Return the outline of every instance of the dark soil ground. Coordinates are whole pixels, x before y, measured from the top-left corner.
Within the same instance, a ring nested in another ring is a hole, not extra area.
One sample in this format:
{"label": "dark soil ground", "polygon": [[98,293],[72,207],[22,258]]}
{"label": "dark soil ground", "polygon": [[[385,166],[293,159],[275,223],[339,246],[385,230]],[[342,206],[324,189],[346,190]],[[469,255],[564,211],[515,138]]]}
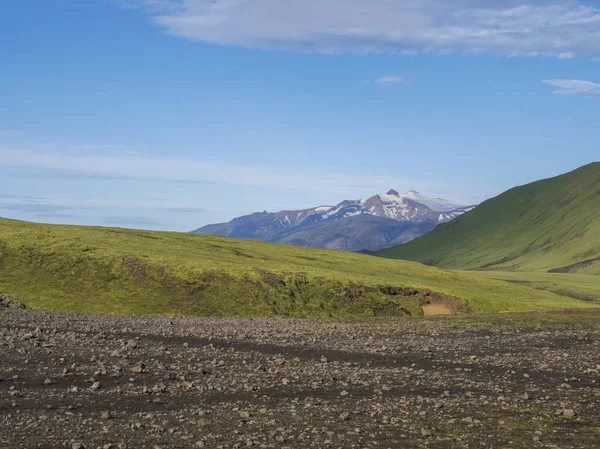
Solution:
{"label": "dark soil ground", "polygon": [[286,448],[600,448],[600,312],[550,313],[344,321],[257,319],[141,318],[88,316],[21,311],[0,312],[0,448],[239,448],[243,447]]}

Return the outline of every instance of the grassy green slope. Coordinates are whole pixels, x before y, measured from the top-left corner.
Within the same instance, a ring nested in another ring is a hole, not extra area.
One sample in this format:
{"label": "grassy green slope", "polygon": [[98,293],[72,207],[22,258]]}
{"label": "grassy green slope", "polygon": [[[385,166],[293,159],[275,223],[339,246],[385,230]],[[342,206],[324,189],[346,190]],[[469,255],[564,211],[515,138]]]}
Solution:
{"label": "grassy green slope", "polygon": [[[429,234],[409,243],[379,252],[377,256],[417,261],[430,265],[455,269],[484,269],[522,271],[546,270],[569,266],[600,257],[600,163],[593,163],[561,176],[536,182],[512,189],[497,197],[483,203],[472,211],[446,224],[440,226]],[[594,275],[600,274],[600,260],[582,267],[574,266],[570,272]]]}
{"label": "grassy green slope", "polygon": [[591,275],[538,272],[515,272],[493,271],[480,271],[475,274],[492,279],[497,279],[529,286],[538,289],[548,291],[573,298],[589,301],[600,301],[600,276]]}
{"label": "grassy green slope", "polygon": [[102,228],[46,225],[0,219],[0,293],[9,294],[33,308],[95,313],[134,314],[178,314],[232,316],[370,316],[402,307],[413,314],[420,313],[419,303],[425,297],[405,293],[394,296],[388,287],[408,287],[460,298],[471,312],[519,311],[595,306],[589,303],[499,280],[485,278],[469,273],[449,272],[411,262],[389,260],[345,252],[309,249],[212,236]]}

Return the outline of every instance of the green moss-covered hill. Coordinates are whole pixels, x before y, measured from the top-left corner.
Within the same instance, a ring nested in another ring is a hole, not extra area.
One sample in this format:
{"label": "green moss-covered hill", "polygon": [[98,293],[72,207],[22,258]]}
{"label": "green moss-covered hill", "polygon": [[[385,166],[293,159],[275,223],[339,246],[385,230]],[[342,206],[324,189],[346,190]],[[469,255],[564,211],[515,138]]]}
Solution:
{"label": "green moss-covered hill", "polygon": [[594,307],[594,304],[517,284],[467,273],[450,272],[412,262],[389,260],[347,252],[301,248],[213,236],[103,228],[48,225],[0,219],[0,292],[35,309],[114,314],[146,314],[218,316],[301,316],[328,317],[421,314],[421,305],[430,302],[442,302],[460,311],[480,312],[517,311],[579,307]]}
{"label": "green moss-covered hill", "polygon": [[411,242],[377,253],[379,257],[410,260],[444,268],[473,270],[478,269],[516,271],[546,271],[595,275],[600,275],[600,163],[593,163],[566,174],[515,188],[483,203],[472,211],[446,224],[440,225],[432,232]]}

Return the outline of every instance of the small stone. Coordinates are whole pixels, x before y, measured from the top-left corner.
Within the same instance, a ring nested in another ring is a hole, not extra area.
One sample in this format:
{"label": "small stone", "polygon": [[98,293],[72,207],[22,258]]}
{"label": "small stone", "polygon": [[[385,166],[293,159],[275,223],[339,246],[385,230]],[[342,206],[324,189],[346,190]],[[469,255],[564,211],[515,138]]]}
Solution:
{"label": "small stone", "polygon": [[347,412],[343,412],[345,413],[340,414],[339,419],[343,421],[347,421],[350,420],[350,414]]}
{"label": "small stone", "polygon": [[113,419],[113,416],[112,412],[108,411],[103,411],[101,417],[105,420],[109,420]]}
{"label": "small stone", "polygon": [[344,397],[350,395],[348,394],[350,393],[345,390],[343,390],[340,394],[340,396]]}
{"label": "small stone", "polygon": [[249,419],[250,417],[250,413],[246,411],[242,411],[241,413],[240,411],[240,415],[239,413],[240,418],[245,419]]}
{"label": "small stone", "polygon": [[102,387],[100,383],[101,382],[95,381],[91,387],[89,387],[90,392],[91,391],[97,391],[101,389]]}
{"label": "small stone", "polygon": [[421,428],[421,433],[423,437],[432,437],[434,434],[432,430],[428,428]]}
{"label": "small stone", "polygon": [[131,371],[135,373],[141,373],[145,372],[146,368],[143,362],[139,361],[141,362],[136,363],[132,369],[131,367]]}

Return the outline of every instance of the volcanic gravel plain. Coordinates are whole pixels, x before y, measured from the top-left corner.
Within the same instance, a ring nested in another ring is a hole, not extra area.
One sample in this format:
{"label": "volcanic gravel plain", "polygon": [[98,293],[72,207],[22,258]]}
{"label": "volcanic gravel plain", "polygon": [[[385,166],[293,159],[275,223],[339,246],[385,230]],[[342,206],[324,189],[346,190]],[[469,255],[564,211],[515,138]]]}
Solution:
{"label": "volcanic gravel plain", "polygon": [[333,320],[287,319],[238,319],[92,316],[25,311],[0,311],[0,448],[102,448],[489,448],[600,448],[600,313],[596,311],[389,319]]}

